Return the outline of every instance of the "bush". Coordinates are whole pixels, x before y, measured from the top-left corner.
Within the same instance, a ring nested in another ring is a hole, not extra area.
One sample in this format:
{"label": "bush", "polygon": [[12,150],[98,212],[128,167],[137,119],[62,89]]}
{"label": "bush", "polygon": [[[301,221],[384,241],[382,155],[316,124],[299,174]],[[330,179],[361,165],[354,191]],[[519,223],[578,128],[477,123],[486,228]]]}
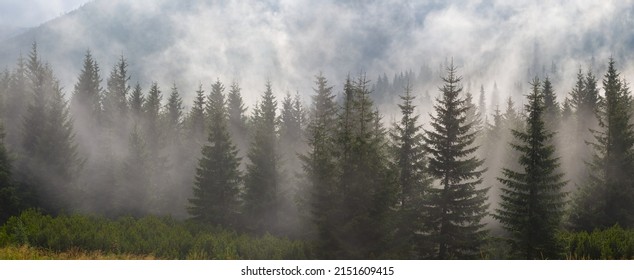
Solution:
{"label": "bush", "polygon": [[173,219],[150,216],[138,219],[127,217],[112,220],[100,217],[81,215],[63,215],[52,217],[33,210],[29,210],[16,217],[11,217],[0,229],[0,246],[15,245],[27,245],[57,252],[69,251],[78,249],[103,252],[107,254],[121,254],[148,255],[166,259],[309,259],[310,246],[303,242],[270,236],[256,237],[189,222],[181,222]]}
{"label": "bush", "polygon": [[585,232],[579,232],[575,233],[567,232],[563,232],[559,234],[559,240],[564,246],[567,259],[624,259],[629,260],[634,259],[634,230],[629,230],[623,229],[617,225],[604,230],[595,230],[591,233]]}

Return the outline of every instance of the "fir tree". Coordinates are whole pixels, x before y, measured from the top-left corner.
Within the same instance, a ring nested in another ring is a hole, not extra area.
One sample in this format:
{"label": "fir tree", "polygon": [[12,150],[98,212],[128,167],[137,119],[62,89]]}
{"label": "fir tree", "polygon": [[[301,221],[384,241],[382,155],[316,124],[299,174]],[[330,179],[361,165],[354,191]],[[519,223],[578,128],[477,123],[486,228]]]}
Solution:
{"label": "fir tree", "polygon": [[91,120],[83,124],[88,127],[95,127],[98,123],[102,112],[101,103],[101,99],[102,89],[101,84],[102,80],[99,74],[99,67],[97,63],[93,58],[90,50],[87,50],[83,63],[83,67],[74,88],[74,90],[71,101],[71,107],[73,110],[73,114],[81,116],[77,121],[82,120],[82,121]]}
{"label": "fir tree", "polygon": [[138,122],[141,120],[143,113],[143,104],[145,103],[145,99],[142,92],[141,86],[137,83],[132,91],[128,101],[130,109],[130,112],[133,119],[133,122]]}
{"label": "fir tree", "polygon": [[365,77],[361,76],[358,80],[353,83],[348,79],[344,87],[344,99],[339,118],[339,128],[336,139],[340,174],[338,182],[342,197],[342,207],[339,219],[343,222],[337,232],[342,251],[340,258],[361,258],[380,257],[383,252],[388,252],[393,230],[393,225],[390,218],[393,214],[392,208],[395,204],[396,196],[396,177],[389,168],[389,160],[387,152],[388,144],[385,135],[385,131],[381,125],[380,117],[373,104]]}
{"label": "fir tree", "polygon": [[19,151],[21,148],[23,132],[21,119],[23,120],[27,111],[28,104],[31,102],[29,91],[29,80],[27,74],[26,62],[21,53],[20,55],[15,68],[11,74],[10,80],[3,113],[7,122],[5,123],[6,133],[6,145],[9,150]]}
{"label": "fir tree", "polygon": [[307,131],[308,152],[300,157],[303,163],[303,167],[308,183],[308,203],[312,221],[316,228],[316,235],[318,242],[318,246],[321,257],[329,259],[338,257],[339,246],[336,236],[339,218],[337,212],[341,206],[341,195],[336,186],[336,179],[337,171],[334,145],[335,141],[335,128],[337,108],[332,91],[332,86],[328,85],[327,79],[321,73],[316,76],[314,92]]}
{"label": "fir tree", "polygon": [[[234,82],[231,86],[227,98],[227,103],[229,119],[229,126],[232,138],[238,140],[247,138],[247,119],[245,115],[246,110],[241,94],[241,90],[238,84]],[[241,147],[238,145],[239,148],[247,148],[245,147]]]}
{"label": "fir tree", "polygon": [[277,102],[271,88],[270,82],[267,82],[266,89],[261,98],[261,102],[254,112],[253,120],[254,128],[252,141],[248,156],[249,162],[246,167],[245,188],[244,202],[245,206],[244,211],[248,228],[258,233],[271,232],[277,232],[279,219],[279,209],[280,203],[279,190],[279,161],[277,129],[278,125],[276,116]]}
{"label": "fir tree", "polygon": [[4,144],[4,130],[2,125],[0,123],[0,224],[3,224],[9,217],[20,214],[20,202],[16,188],[12,176],[12,166],[9,154]]}
{"label": "fir tree", "polygon": [[149,157],[145,139],[140,132],[136,124],[133,128],[128,141],[128,150],[122,166],[122,180],[121,189],[118,190],[118,195],[121,199],[117,208],[120,214],[129,215],[139,217],[147,213],[148,205],[148,197],[152,191],[151,186],[149,168]]}
{"label": "fir tree", "polygon": [[481,175],[485,170],[479,168],[484,162],[473,155],[478,148],[473,145],[476,137],[476,132],[471,130],[474,123],[467,123],[466,113],[470,108],[466,106],[466,101],[459,96],[462,90],[460,85],[461,77],[456,76],[456,69],[452,62],[447,69],[447,76],[443,77],[444,85],[440,89],[443,95],[436,99],[435,109],[436,113],[432,118],[432,130],[425,130],[424,138],[426,151],[430,154],[429,169],[431,175],[440,181],[440,188],[431,188],[429,198],[425,206],[429,214],[426,230],[429,239],[436,244],[436,250],[432,256],[439,259],[472,258],[478,255],[486,233],[483,229],[482,218],[487,214],[486,193],[488,189],[477,189],[482,181]]}
{"label": "fir tree", "polygon": [[183,102],[181,98],[175,83],[172,88],[171,92],[166,105],[167,125],[171,135],[179,135],[181,130],[183,114]]}
{"label": "fir tree", "polygon": [[189,113],[188,120],[189,134],[196,143],[201,139],[204,139],[205,127],[205,111],[204,113],[205,103],[204,91],[202,88],[202,84],[200,84],[195,97],[193,105]]}
{"label": "fir tree", "polygon": [[224,97],[221,91],[213,90],[209,97],[208,110],[211,123],[209,130],[208,142],[202,149],[202,156],[197,167],[193,191],[194,197],[189,200],[190,204],[188,211],[194,220],[230,228],[238,226],[237,222],[240,214],[239,191],[239,185],[241,181],[241,175],[238,169],[240,160],[237,156],[237,149],[232,143],[227,127],[227,116],[224,104]]}
{"label": "fir tree", "polygon": [[[113,128],[117,124],[122,121],[127,114],[128,109],[127,100],[130,89],[129,81],[130,77],[127,72],[128,63],[122,55],[118,63],[113,68],[107,81],[107,87],[103,105],[104,109],[105,119],[108,128]],[[120,130],[126,127],[119,127]]]}
{"label": "fir tree", "polygon": [[[211,125],[212,119],[211,121],[211,117],[214,113],[213,111],[214,109],[210,101],[213,97],[215,94],[215,96],[220,95],[224,96],[224,92],[225,88],[223,84],[221,83],[219,79],[217,79],[217,81],[211,86],[211,90],[208,97],[208,101],[206,105],[205,112],[208,121],[207,122],[207,126]],[[227,110],[223,110],[223,112],[225,111]]]}
{"label": "fir tree", "polygon": [[160,116],[160,112],[162,96],[161,91],[158,86],[156,82],[153,82],[148,93],[147,97],[143,106],[144,120],[145,132],[144,134],[147,138],[147,144],[151,154],[156,154],[160,148],[160,132],[159,128]]}
{"label": "fir tree", "polygon": [[501,203],[494,216],[510,234],[512,247],[521,258],[529,259],[542,258],[556,258],[560,256],[555,234],[560,225],[565,205],[564,201],[565,195],[562,190],[566,182],[562,180],[563,173],[558,172],[559,164],[552,141],[553,133],[547,130],[544,120],[546,111],[544,93],[540,91],[540,82],[536,77],[532,84],[534,90],[527,97],[529,102],[526,108],[528,115],[526,122],[526,131],[511,130],[517,142],[510,145],[521,154],[519,158],[520,170],[513,170],[503,167],[503,177],[498,179],[503,185],[501,196]]}
{"label": "fir tree", "polygon": [[54,213],[72,205],[64,203],[73,190],[74,178],[81,167],[82,163],[78,155],[73,126],[73,121],[70,117],[69,108],[58,82],[54,77],[53,71],[47,64],[43,64],[38,56],[36,43],[34,44],[27,65],[33,99],[29,107],[24,121],[23,148],[25,157],[21,163],[25,168],[21,168],[20,181],[34,189],[39,199],[38,204],[46,211]]}
{"label": "fir tree", "polygon": [[411,88],[408,82],[405,88],[405,93],[401,98],[402,102],[399,106],[402,116],[400,123],[396,123],[390,136],[392,140],[393,167],[398,178],[398,195],[397,199],[398,213],[397,235],[395,236],[397,251],[404,258],[415,258],[419,256],[419,245],[420,239],[419,235],[420,229],[419,225],[423,223],[423,198],[431,184],[431,180],[427,175],[427,163],[424,151],[421,127],[418,123],[418,115],[414,114],[415,107],[413,103],[415,97],[411,95]]}
{"label": "fir tree", "polygon": [[487,113],[486,100],[485,93],[483,85],[481,85],[480,92],[478,107],[478,113],[481,119],[483,119],[485,124],[488,122],[487,117]]}
{"label": "fir tree", "polygon": [[549,78],[547,76],[543,82],[543,86],[542,91],[544,99],[544,116],[543,116],[549,131],[554,131],[559,128],[560,116],[560,108],[558,103],[556,100],[556,96],[553,88]]}
{"label": "fir tree", "polygon": [[631,102],[630,93],[626,83],[620,78],[620,74],[615,67],[615,61],[611,58],[608,64],[608,70],[603,79],[604,99],[600,104],[598,115],[599,129],[594,131],[594,142],[590,144],[596,149],[593,159],[589,164],[590,176],[588,183],[582,187],[575,200],[575,205],[571,217],[574,229],[589,230],[596,228],[605,228],[618,224],[624,227],[634,227],[634,194],[633,187],[634,179],[631,171],[634,167],[634,159],[632,155],[632,148],[634,144],[634,134],[630,120],[629,109]]}

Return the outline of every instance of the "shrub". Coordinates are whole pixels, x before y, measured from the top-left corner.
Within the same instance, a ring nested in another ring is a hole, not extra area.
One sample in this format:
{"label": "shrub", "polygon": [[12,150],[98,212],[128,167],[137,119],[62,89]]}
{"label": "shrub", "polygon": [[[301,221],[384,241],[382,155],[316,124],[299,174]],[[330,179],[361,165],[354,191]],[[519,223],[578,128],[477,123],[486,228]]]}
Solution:
{"label": "shrub", "polygon": [[634,259],[634,230],[630,230],[624,229],[617,225],[604,230],[595,230],[591,233],[585,232],[579,232],[575,233],[569,232],[563,232],[559,234],[559,240],[564,246],[567,258],[572,259],[625,259],[629,260]]}
{"label": "shrub", "polygon": [[289,240],[268,235],[261,237],[255,237],[209,226],[177,221],[173,219],[150,216],[137,219],[129,217],[124,217],[114,220],[94,216],[78,215],[63,215],[52,217],[33,210],[27,210],[18,216],[10,218],[0,229],[0,246],[15,245],[28,245],[56,252],[77,250],[96,251],[112,254],[150,255],[158,258],[173,259],[301,259],[310,258],[310,247],[305,242]]}

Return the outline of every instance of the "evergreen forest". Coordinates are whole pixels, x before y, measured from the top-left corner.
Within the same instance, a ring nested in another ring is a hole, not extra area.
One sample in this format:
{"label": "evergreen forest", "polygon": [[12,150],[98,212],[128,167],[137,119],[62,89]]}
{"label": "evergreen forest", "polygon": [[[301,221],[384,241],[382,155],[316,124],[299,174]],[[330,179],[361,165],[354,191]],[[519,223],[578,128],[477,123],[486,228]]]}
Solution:
{"label": "evergreen forest", "polygon": [[[580,67],[572,85],[556,85],[563,80],[547,73],[535,75],[493,108],[486,107],[501,95],[497,87],[491,92],[466,84],[459,64],[448,58],[438,72],[404,73],[390,81],[385,74],[373,81],[363,73],[341,77],[343,84],[335,84],[317,70],[313,79],[313,91],[293,94],[277,89],[264,76],[257,102],[247,105],[240,83],[211,77],[197,85],[179,85],[172,81],[137,82],[131,73],[127,58],[121,55],[111,67],[99,63],[87,49],[74,85],[63,85],[36,43],[0,74],[0,258],[9,258],[29,249],[59,253],[71,250],[97,251],[136,258],[197,259],[221,258],[228,259],[634,259],[634,103],[629,83],[619,69],[620,60],[606,59],[603,73]],[[398,109],[388,118],[384,109],[390,106]],[[183,102],[183,95],[194,96],[191,103]],[[198,89],[194,92],[183,93],[179,87]],[[437,89],[433,92],[423,91],[421,85]],[[562,86],[569,88],[568,92],[554,92]],[[38,251],[27,257],[44,256]]]}

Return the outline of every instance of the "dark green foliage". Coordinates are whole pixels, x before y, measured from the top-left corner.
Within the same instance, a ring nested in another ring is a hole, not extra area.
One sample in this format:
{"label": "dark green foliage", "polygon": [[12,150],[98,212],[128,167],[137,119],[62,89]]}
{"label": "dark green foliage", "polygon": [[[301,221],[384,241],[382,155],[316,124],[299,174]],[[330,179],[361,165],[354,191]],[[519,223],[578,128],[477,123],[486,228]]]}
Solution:
{"label": "dark green foliage", "polygon": [[283,100],[282,105],[279,123],[280,123],[280,140],[282,144],[288,152],[287,157],[295,157],[298,146],[303,140],[303,128],[305,116],[304,115],[304,111],[299,100],[299,96],[297,94],[294,100],[289,94],[287,94]]}
{"label": "dark green foliage", "polygon": [[353,82],[348,79],[344,87],[344,101],[339,113],[338,128],[336,136],[336,149],[338,164],[338,193],[332,198],[337,200],[341,197],[335,219],[340,222],[335,235],[340,245],[340,252],[337,258],[379,258],[384,253],[388,252],[391,235],[394,230],[391,217],[396,200],[396,177],[389,168],[388,145],[384,130],[380,122],[380,117],[373,104],[365,77],[361,76],[357,81]]}
{"label": "dark green foliage", "polygon": [[228,228],[235,228],[239,226],[238,222],[240,217],[239,189],[241,181],[241,174],[238,168],[240,164],[236,148],[232,143],[227,127],[227,118],[222,91],[212,91],[209,97],[208,110],[211,123],[209,127],[208,143],[202,148],[202,156],[199,161],[195,179],[193,193],[194,197],[189,199],[190,205],[187,210],[194,220]]}
{"label": "dark green foliage", "polygon": [[21,54],[14,69],[11,74],[8,87],[4,101],[2,115],[5,121],[6,135],[6,144],[8,149],[18,150],[21,148],[23,132],[22,129],[22,121],[27,111],[27,107],[31,100],[31,94],[29,94],[29,85],[28,74],[26,66],[26,62]]}
{"label": "dark green foliage", "polygon": [[245,179],[244,212],[248,228],[259,233],[271,232],[275,233],[279,227],[280,187],[279,161],[277,129],[278,125],[276,114],[277,104],[271,88],[271,83],[267,82],[266,89],[261,98],[260,105],[254,112],[253,121],[254,128],[251,146],[248,155],[249,162],[246,167],[247,172]]}
{"label": "dark green foliage", "polygon": [[594,260],[630,260],[634,259],[634,230],[630,229],[624,229],[617,225],[603,230],[596,229],[589,233],[585,231],[579,232],[562,232],[558,234],[558,238],[561,245],[564,249],[565,259]]}
{"label": "dark green foliage", "polygon": [[52,68],[42,63],[37,53],[37,48],[34,43],[27,65],[28,75],[30,80],[32,99],[24,120],[22,148],[25,156],[20,163],[21,167],[18,179],[21,183],[35,190],[35,197],[30,199],[37,200],[38,195],[41,200],[37,201],[37,205],[50,212],[54,213],[69,206],[62,203],[73,190],[73,181],[82,164],[77,151],[77,146],[74,139],[73,124],[67,104],[58,82],[53,76]]}
{"label": "dark green foliage", "polygon": [[594,142],[590,144],[595,150],[595,154],[589,166],[590,172],[590,177],[586,185],[581,188],[575,200],[575,207],[571,216],[571,220],[575,229],[590,230],[594,228],[605,228],[618,224],[627,228],[634,226],[634,179],[632,171],[634,167],[634,158],[631,153],[634,145],[634,133],[630,119],[631,94],[625,81],[621,79],[619,74],[615,67],[615,61],[610,59],[607,72],[603,78],[604,99],[600,102],[598,114],[599,129],[594,131]]}
{"label": "dark green foliage", "polygon": [[141,86],[137,83],[134,88],[129,98],[129,104],[131,116],[133,118],[133,122],[138,122],[140,121],[143,114],[143,104],[145,103],[145,99],[142,92]]}
{"label": "dark green foliage", "polygon": [[124,116],[127,116],[128,108],[127,100],[130,89],[129,81],[130,77],[127,72],[128,63],[122,55],[117,63],[113,68],[107,81],[107,86],[105,96],[103,101],[104,119],[105,123],[109,128],[113,128],[116,126],[121,126],[120,121],[125,119]]}
{"label": "dark green foliage", "polygon": [[171,92],[166,105],[166,118],[168,134],[173,140],[180,140],[179,137],[182,129],[183,115],[183,102],[181,98],[175,83],[172,88]]}
{"label": "dark green foliage", "polygon": [[205,101],[204,92],[202,88],[202,84],[200,84],[198,89],[196,92],[196,96],[194,100],[193,105],[189,113],[188,118],[188,124],[189,134],[192,140],[202,142],[206,130],[205,125],[205,114],[204,110],[205,106]]}
{"label": "dark green foliage", "polygon": [[[207,98],[208,102],[206,103],[205,112],[207,119],[207,126],[211,125],[213,121],[212,116],[217,112],[214,112],[215,106],[212,101],[215,95],[216,96],[222,95],[224,101],[224,92],[225,88],[223,84],[222,84],[218,78],[216,82],[215,82],[215,83],[211,85],[211,90]],[[226,113],[226,109],[222,111]]]}
{"label": "dark green foliage", "polygon": [[0,123],[0,224],[2,224],[11,216],[19,214],[20,208],[20,203],[18,194],[12,176],[12,165],[9,157],[9,153],[6,148],[4,142],[4,130],[2,125]]}
{"label": "dark green foliage", "polygon": [[543,81],[542,96],[543,94],[544,112],[543,117],[545,121],[547,129],[550,131],[556,131],[559,127],[560,118],[561,112],[558,101],[557,102],[555,93],[550,80],[547,76]]}
{"label": "dark green foliage", "polygon": [[246,150],[248,149],[249,137],[249,133],[247,130],[247,117],[245,116],[246,108],[242,99],[241,90],[238,84],[234,82],[231,86],[227,96],[228,126],[231,136],[239,150],[239,154],[246,155]]}
{"label": "dark green foliage", "polygon": [[44,138],[48,148],[47,158],[46,161],[49,165],[49,170],[51,177],[47,178],[49,182],[55,184],[60,188],[70,188],[74,178],[78,175],[83,164],[83,161],[79,155],[74,132],[73,123],[67,102],[57,81],[55,82],[52,99],[49,105],[47,131]]}
{"label": "dark green foliage", "polygon": [[549,258],[556,258],[560,255],[555,238],[555,234],[560,225],[565,205],[565,195],[562,190],[566,183],[563,179],[563,173],[558,172],[559,160],[554,155],[555,149],[552,143],[553,133],[547,130],[544,120],[547,112],[544,101],[545,97],[540,88],[541,84],[537,78],[532,82],[533,90],[527,97],[528,102],[527,107],[526,131],[512,130],[515,139],[511,146],[520,153],[519,162],[522,168],[516,169],[503,168],[503,177],[498,179],[503,185],[501,196],[501,203],[493,216],[501,223],[503,228],[509,233],[512,247],[517,255],[522,259]]}
{"label": "dark green foliage", "polygon": [[414,114],[415,107],[413,103],[415,97],[411,95],[411,89],[408,83],[405,89],[405,93],[401,98],[402,102],[399,106],[402,115],[401,122],[394,124],[394,131],[390,134],[392,142],[391,150],[393,159],[393,168],[398,179],[397,212],[397,220],[394,250],[403,258],[417,258],[420,254],[418,244],[421,240],[419,234],[424,217],[423,204],[425,195],[431,184],[431,180],[427,174],[427,161],[425,157],[421,127],[418,123],[418,115]]}
{"label": "dark green foliage", "polygon": [[[576,82],[573,89],[570,93],[570,106],[574,109],[577,120],[576,128],[578,135],[582,135],[582,139],[588,141],[592,136],[589,129],[597,129],[597,122],[595,115],[598,109],[600,98],[597,86],[597,81],[591,71],[588,71],[586,75],[584,76],[580,68],[579,70]],[[584,145],[579,147],[587,150]]]}
{"label": "dark green foliage", "polygon": [[300,180],[299,175],[302,171],[302,163],[298,155],[306,148],[304,144],[305,115],[304,108],[299,99],[299,93],[293,99],[288,93],[282,101],[281,110],[279,118],[279,132],[280,158],[280,206],[280,230],[289,236],[296,236],[299,234],[302,221],[300,217],[300,212],[297,201],[300,196]]}
{"label": "dark green foliage", "polygon": [[341,206],[341,193],[337,187],[337,165],[335,155],[335,136],[337,108],[332,91],[332,86],[329,86],[326,78],[321,74],[316,76],[314,92],[307,130],[307,136],[308,152],[301,156],[308,186],[308,206],[310,210],[311,218],[316,228],[316,236],[320,257],[330,259],[338,257],[337,253],[339,246],[336,236],[339,219],[337,207]]}
{"label": "dark green foliage", "polygon": [[460,85],[461,77],[456,75],[456,69],[452,64],[447,67],[447,76],[443,77],[444,85],[440,88],[442,96],[436,99],[435,112],[431,121],[432,130],[425,130],[424,138],[426,151],[430,156],[428,168],[431,176],[439,181],[439,186],[430,188],[425,207],[428,216],[424,231],[433,246],[429,252],[430,257],[439,259],[472,258],[476,257],[487,233],[483,228],[482,219],[487,213],[486,195],[488,188],[478,188],[482,181],[482,174],[485,170],[480,168],[483,162],[474,155],[478,147],[473,145],[476,137],[477,132],[472,130],[473,123],[468,123],[466,117],[467,111],[472,109],[466,105],[466,100],[459,97],[462,90]]}
{"label": "dark green foliage", "polygon": [[53,217],[41,214],[35,211],[25,211],[19,216],[10,218],[8,222],[0,228],[0,247],[12,244],[25,244],[55,251],[67,251],[76,248],[107,253],[151,255],[166,259],[305,259],[312,258],[312,248],[304,242],[273,237],[269,235],[254,237],[196,223],[180,222],[173,219],[150,216],[138,219],[127,217],[111,220],[96,216],[64,215]]}
{"label": "dark green foliage", "polygon": [[102,80],[99,73],[99,67],[97,63],[93,58],[90,50],[87,50],[83,63],[83,67],[74,88],[74,90],[71,101],[71,105],[74,115],[79,115],[82,117],[76,121],[90,120],[84,125],[89,126],[96,126],[99,122],[102,111],[101,100],[102,89],[101,84]]}

